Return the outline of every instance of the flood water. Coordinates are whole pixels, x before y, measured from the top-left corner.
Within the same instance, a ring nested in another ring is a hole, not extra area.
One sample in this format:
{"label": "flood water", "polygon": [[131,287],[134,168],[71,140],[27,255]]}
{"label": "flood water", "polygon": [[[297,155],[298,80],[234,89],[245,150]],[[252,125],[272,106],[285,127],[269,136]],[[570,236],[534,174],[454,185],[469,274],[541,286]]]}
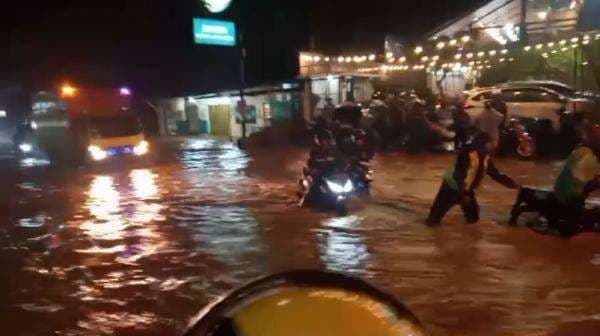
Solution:
{"label": "flood water", "polygon": [[[444,155],[409,158],[398,155],[384,155],[375,160],[376,178],[372,199],[353,203],[349,217],[339,217],[296,207],[294,173],[300,169],[305,153],[297,149],[264,151],[249,156],[231,144],[209,139],[187,139],[168,147],[168,153],[152,164],[67,170],[40,168],[2,172],[4,221],[0,225],[0,330],[7,335],[179,335],[190,317],[215,298],[254,278],[285,270],[314,268],[338,271],[361,277],[402,299],[435,335],[600,335],[600,235],[584,234],[569,240],[538,234],[526,228],[505,225],[514,193],[490,182],[484,186],[480,201],[484,210],[481,224],[465,225],[459,212],[452,212],[442,227],[433,229],[422,224],[443,172],[452,157]],[[549,185],[558,164],[504,160],[499,164],[521,182],[534,185]]]}

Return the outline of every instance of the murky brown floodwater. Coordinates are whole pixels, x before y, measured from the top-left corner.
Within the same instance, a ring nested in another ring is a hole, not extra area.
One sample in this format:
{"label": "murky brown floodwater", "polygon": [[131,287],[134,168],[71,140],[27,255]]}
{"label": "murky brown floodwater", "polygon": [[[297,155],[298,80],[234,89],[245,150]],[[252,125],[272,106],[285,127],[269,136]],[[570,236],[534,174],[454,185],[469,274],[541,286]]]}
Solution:
{"label": "murky brown floodwater", "polygon": [[[86,169],[66,173],[36,168],[18,173],[2,172],[6,219],[0,225],[0,330],[7,335],[178,335],[190,317],[212,299],[249,280],[278,271],[301,268],[318,268],[342,271],[364,278],[402,298],[435,335],[600,335],[600,235],[584,234],[568,241],[505,225],[514,193],[490,183],[482,190],[483,223],[465,226],[458,211],[449,215],[447,225],[432,230],[421,224],[450,156],[405,157],[396,155],[381,156],[375,163],[378,173],[372,202],[357,202],[349,217],[340,218],[295,207],[295,174],[303,158],[298,150],[269,150],[251,159],[231,145],[201,138],[184,142],[176,155],[165,157],[156,164],[138,168]],[[506,161],[500,163],[521,181],[536,185],[548,185],[556,168],[555,164]]]}

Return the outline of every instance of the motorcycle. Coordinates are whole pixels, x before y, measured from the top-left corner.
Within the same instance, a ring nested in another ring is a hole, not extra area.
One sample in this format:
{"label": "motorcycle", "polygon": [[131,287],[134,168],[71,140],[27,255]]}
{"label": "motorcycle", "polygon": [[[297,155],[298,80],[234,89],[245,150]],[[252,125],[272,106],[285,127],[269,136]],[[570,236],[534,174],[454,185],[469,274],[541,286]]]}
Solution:
{"label": "motorcycle", "polygon": [[516,119],[511,119],[507,127],[503,133],[503,143],[504,153],[513,153],[520,157],[525,159],[532,158],[536,153],[536,145],[537,143],[535,139],[527,130],[524,124]]}
{"label": "motorcycle", "polygon": [[184,336],[287,335],[370,335],[425,336],[427,333],[415,315],[394,297],[359,279],[336,273],[313,271],[295,271],[265,277],[240,288],[210,304],[191,320]]}
{"label": "motorcycle", "polygon": [[300,199],[299,205],[304,206],[308,204],[315,206],[319,205],[328,209],[334,209],[340,215],[346,215],[348,211],[347,205],[352,194],[355,189],[351,176],[346,169],[335,169],[322,173],[322,176],[316,180],[308,168],[304,168],[302,177],[299,182],[300,189],[299,193]]}
{"label": "motorcycle", "polygon": [[360,161],[353,163],[350,168],[350,177],[355,189],[356,193],[359,195],[363,195],[367,196],[370,195],[370,186],[374,179],[374,172],[371,166],[368,162]]}

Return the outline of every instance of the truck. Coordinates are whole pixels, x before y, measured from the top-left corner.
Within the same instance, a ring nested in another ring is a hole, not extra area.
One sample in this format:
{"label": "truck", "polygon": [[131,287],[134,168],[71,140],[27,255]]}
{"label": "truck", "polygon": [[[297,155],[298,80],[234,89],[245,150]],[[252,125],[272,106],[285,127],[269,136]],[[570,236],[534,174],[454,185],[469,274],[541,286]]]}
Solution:
{"label": "truck", "polygon": [[32,96],[32,110],[30,124],[34,134],[33,143],[26,147],[47,155],[50,160],[55,163],[79,164],[105,162],[113,160],[119,157],[142,157],[147,155],[149,151],[149,145],[147,141],[139,118],[132,108],[132,92],[128,87],[112,88],[87,88],[64,84],[59,90],[35,92]]}

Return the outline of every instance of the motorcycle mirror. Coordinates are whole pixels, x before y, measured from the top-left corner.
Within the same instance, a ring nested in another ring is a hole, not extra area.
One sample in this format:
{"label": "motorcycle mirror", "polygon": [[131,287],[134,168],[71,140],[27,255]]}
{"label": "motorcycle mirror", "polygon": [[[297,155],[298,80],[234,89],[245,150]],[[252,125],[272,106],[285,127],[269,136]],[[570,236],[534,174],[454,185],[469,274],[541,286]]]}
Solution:
{"label": "motorcycle mirror", "polygon": [[256,336],[323,335],[341,336],[364,335],[425,336],[426,333],[417,319],[404,305],[391,296],[361,280],[334,273],[314,271],[296,271],[269,276],[253,282],[212,303],[199,313],[191,322],[184,336]]}

